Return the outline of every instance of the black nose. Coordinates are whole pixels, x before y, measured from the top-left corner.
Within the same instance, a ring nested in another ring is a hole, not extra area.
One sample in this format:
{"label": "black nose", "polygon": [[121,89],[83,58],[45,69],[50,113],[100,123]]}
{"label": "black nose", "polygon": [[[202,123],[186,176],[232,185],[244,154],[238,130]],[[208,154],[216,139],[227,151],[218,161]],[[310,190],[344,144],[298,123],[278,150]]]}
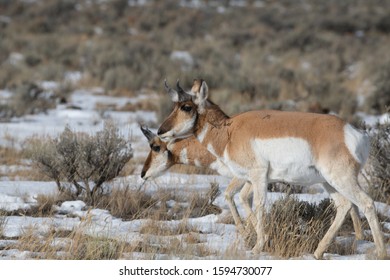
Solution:
{"label": "black nose", "polygon": [[144,177],[146,173],[147,172],[143,171],[141,173],[141,178],[145,178]]}

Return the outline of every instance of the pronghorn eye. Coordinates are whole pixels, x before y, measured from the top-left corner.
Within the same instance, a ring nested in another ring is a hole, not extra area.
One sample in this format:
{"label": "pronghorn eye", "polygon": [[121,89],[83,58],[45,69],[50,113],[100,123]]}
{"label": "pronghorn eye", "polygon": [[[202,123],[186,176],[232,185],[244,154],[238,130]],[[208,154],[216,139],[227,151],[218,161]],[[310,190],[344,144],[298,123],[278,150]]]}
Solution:
{"label": "pronghorn eye", "polygon": [[183,107],[182,105],[180,109],[183,111],[188,112],[190,112],[192,110],[192,106],[188,105],[183,105]]}
{"label": "pronghorn eye", "polygon": [[153,145],[152,150],[158,153],[159,151],[160,153],[160,146],[154,146]]}

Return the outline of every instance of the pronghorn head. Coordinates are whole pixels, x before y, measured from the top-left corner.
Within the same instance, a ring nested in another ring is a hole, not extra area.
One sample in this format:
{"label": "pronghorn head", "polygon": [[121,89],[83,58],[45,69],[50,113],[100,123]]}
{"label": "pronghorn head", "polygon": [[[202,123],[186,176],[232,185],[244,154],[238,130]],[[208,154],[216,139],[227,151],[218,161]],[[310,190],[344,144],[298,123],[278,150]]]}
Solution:
{"label": "pronghorn head", "polygon": [[178,81],[177,84],[177,90],[170,88],[165,81],[165,87],[172,100],[175,104],[173,110],[166,120],[163,122],[158,131],[159,137],[165,141],[172,140],[170,139],[185,138],[192,135],[199,115],[204,113],[207,102],[208,94],[208,86],[202,79],[195,79],[192,88],[190,92],[185,92],[180,86]]}
{"label": "pronghorn head", "polygon": [[160,138],[146,127],[144,126],[140,126],[141,130],[147,139],[149,143],[151,149],[143,166],[141,174],[141,178],[145,179],[157,177],[166,170],[170,168],[174,163],[172,159],[172,153],[168,150],[167,143],[163,142]]}

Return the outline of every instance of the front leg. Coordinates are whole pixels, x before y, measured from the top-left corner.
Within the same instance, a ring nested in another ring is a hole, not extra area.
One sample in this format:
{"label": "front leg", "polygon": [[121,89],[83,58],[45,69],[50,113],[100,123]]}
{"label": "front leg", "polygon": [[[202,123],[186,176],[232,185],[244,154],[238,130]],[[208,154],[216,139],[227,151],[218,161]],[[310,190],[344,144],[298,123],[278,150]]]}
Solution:
{"label": "front leg", "polygon": [[252,209],[251,196],[253,192],[253,188],[251,183],[247,182],[246,182],[239,194],[240,202],[242,204],[244,211],[245,209],[246,216],[249,222],[253,227],[254,228],[256,228],[257,223],[256,219],[256,215],[254,213]]}
{"label": "front leg", "polygon": [[242,234],[244,233],[244,227],[240,216],[238,212],[237,207],[234,201],[234,195],[242,188],[243,182],[235,177],[234,177],[230,183],[229,184],[225,191],[225,198],[227,202],[235,223],[239,232]]}
{"label": "front leg", "polygon": [[252,250],[256,254],[262,251],[267,240],[267,237],[265,233],[264,226],[265,209],[267,194],[267,183],[268,165],[267,167],[263,167],[252,170],[249,174],[250,178],[253,188],[253,200],[254,210],[256,217],[256,221],[257,223],[255,229],[257,235],[257,239],[256,244]]}

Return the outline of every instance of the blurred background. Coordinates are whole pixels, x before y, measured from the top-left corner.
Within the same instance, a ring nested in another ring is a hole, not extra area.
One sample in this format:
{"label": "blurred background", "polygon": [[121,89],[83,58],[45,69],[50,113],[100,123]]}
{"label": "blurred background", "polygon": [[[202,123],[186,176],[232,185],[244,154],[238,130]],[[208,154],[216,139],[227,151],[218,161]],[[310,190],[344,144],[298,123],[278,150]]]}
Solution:
{"label": "blurred background", "polygon": [[[132,0],[0,0],[0,90],[7,91],[7,102],[0,102],[0,121],[6,121],[16,116],[44,111],[66,101],[69,94],[77,88],[102,88],[105,95],[120,96],[135,96],[151,92],[158,92],[158,98],[147,99],[136,107],[127,110],[152,110],[158,112],[159,121],[167,115],[170,109],[170,102],[164,94],[163,82],[166,77],[173,86],[178,78],[184,88],[189,88],[195,76],[206,80],[211,90],[211,98],[229,114],[252,109],[268,108],[320,112],[333,112],[350,121],[356,122],[360,113],[376,115],[385,113],[390,103],[390,0],[330,0],[220,1],[170,0],[166,1]],[[55,83],[55,89],[49,96],[39,93],[50,87],[51,83]]]}
{"label": "blurred background", "polygon": [[[194,78],[204,78],[209,86],[211,99],[229,115],[253,109],[275,109],[337,114],[346,120],[364,129],[371,137],[371,155],[360,177],[360,183],[375,201],[387,245],[390,241],[390,7],[390,0],[171,0],[163,1],[141,0],[0,0],[0,258],[142,259],[169,258],[217,258],[238,259],[247,258],[246,250],[237,236],[222,192],[229,182],[201,175],[216,173],[209,169],[184,165],[176,165],[163,177],[145,182],[140,177],[142,166],[151,148],[139,128],[139,123],[147,125],[154,131],[171,110],[172,102],[163,87],[165,78],[173,88],[178,78],[185,89],[189,89]],[[291,196],[275,201],[267,219],[268,252],[278,258],[290,258],[314,251],[335,213],[329,199],[325,199],[320,189],[274,183],[267,186],[274,200],[283,192],[303,195],[299,200]],[[329,251],[336,259],[344,255],[352,255],[352,259],[371,258],[374,244],[357,242],[352,234],[352,222],[347,222],[335,244]],[[242,241],[250,245],[257,238],[250,229]],[[118,226],[117,219],[138,221],[132,229],[122,222]],[[212,215],[218,216],[218,227],[211,220]],[[47,231],[34,225],[38,223],[47,226]],[[101,212],[103,219],[92,223]],[[363,228],[368,230],[368,225],[363,219]],[[311,201],[323,200],[317,205]],[[88,235],[96,230],[97,236]]]}

